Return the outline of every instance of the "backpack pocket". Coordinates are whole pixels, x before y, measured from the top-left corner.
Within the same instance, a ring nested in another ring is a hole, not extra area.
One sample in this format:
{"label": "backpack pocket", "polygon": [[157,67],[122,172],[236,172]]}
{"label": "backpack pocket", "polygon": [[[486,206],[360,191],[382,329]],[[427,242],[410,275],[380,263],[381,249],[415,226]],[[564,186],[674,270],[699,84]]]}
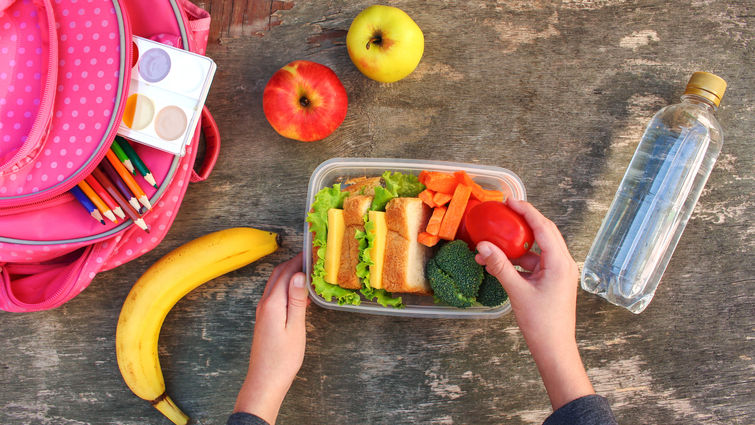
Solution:
{"label": "backpack pocket", "polygon": [[[91,0],[79,3],[46,0],[26,1],[11,1],[2,15],[10,31],[0,31],[0,55],[8,55],[9,61],[0,61],[0,113],[2,128],[0,142],[0,207],[35,203],[62,194],[91,172],[104,156],[114,137],[123,111],[131,68],[131,37],[130,26],[118,0]],[[27,37],[22,44],[20,37]],[[32,18],[38,21],[32,26]],[[36,33],[31,29],[38,25]]]}
{"label": "backpack pocket", "polygon": [[56,307],[77,294],[75,285],[94,247],[90,245],[47,261],[32,263],[18,263],[0,264],[0,308],[7,311],[20,312],[41,310]]}

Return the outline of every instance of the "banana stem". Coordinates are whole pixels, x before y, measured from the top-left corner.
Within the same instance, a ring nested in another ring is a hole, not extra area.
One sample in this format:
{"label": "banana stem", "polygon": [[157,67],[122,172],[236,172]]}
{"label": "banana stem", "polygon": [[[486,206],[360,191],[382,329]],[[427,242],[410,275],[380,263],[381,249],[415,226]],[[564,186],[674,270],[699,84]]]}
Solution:
{"label": "banana stem", "polygon": [[176,425],[185,425],[189,422],[189,417],[183,413],[166,393],[164,393],[159,398],[152,402],[152,405]]}

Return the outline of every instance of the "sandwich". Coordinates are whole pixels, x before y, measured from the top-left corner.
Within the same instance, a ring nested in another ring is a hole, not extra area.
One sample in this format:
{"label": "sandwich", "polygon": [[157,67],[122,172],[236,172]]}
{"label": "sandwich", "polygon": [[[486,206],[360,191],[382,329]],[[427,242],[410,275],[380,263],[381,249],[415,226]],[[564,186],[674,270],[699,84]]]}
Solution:
{"label": "sandwich", "polygon": [[[425,276],[425,266],[431,254],[430,248],[418,242],[418,235],[426,228],[430,215],[430,208],[417,197],[399,197],[391,200],[387,203],[384,218],[385,248],[382,256],[383,263],[379,279],[371,279],[370,284],[374,287],[384,289],[389,292],[412,293],[424,295],[432,295],[430,286]],[[379,258],[373,261],[378,263]]]}
{"label": "sandwich", "polygon": [[424,276],[424,267],[431,249],[417,242],[417,237],[427,223],[429,216],[429,208],[417,197],[399,197],[391,199],[385,206],[385,211],[370,210],[373,197],[365,195],[350,195],[344,199],[343,209],[330,209],[328,215],[328,247],[325,258],[325,282],[347,289],[363,289],[361,288],[383,289],[389,292],[412,293],[427,295],[431,294],[428,283]]}
{"label": "sandwich", "polygon": [[430,248],[420,244],[417,237],[426,226],[430,216],[430,209],[416,195],[425,188],[414,175],[386,172],[381,177],[355,179],[345,182],[344,187],[338,184],[322,189],[317,195],[307,219],[314,234],[313,243],[315,249],[312,282],[317,293],[327,299],[336,298],[339,304],[359,304],[361,297],[378,302],[383,306],[402,307],[402,300],[392,293],[408,293],[428,295],[432,292],[425,277],[424,268],[430,254]]}
{"label": "sandwich", "polygon": [[[330,210],[329,215],[329,227],[338,226],[344,228],[343,232],[337,232],[340,240],[334,239],[334,245],[340,245],[340,249],[332,250],[328,253],[335,253],[325,259],[327,265],[331,265],[330,270],[326,265],[326,282],[350,289],[361,289],[363,283],[355,271],[361,260],[360,240],[356,236],[365,231],[365,217],[372,203],[373,197],[365,195],[352,195],[345,198],[342,210]],[[330,219],[337,214],[341,216],[334,220],[339,224],[333,224]]]}

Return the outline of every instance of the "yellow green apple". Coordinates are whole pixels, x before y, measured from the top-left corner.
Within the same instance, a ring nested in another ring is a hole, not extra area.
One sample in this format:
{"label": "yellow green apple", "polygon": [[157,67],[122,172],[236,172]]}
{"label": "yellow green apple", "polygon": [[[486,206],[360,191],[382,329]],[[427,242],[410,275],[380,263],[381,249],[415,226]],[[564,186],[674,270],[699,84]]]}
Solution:
{"label": "yellow green apple", "polygon": [[412,18],[403,11],[395,7],[380,5],[374,5],[365,9],[354,18],[347,33],[346,42],[349,55],[356,67],[365,75],[374,80],[388,83],[397,81],[407,76],[417,67],[423,54],[424,48],[424,37],[422,31]]}

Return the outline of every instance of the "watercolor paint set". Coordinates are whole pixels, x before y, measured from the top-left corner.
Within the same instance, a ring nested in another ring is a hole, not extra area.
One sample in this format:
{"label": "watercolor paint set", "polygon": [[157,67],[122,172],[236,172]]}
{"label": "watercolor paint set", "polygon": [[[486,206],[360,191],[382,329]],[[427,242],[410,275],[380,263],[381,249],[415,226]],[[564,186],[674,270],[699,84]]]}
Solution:
{"label": "watercolor paint set", "polygon": [[134,35],[132,49],[132,70],[128,96],[119,128],[118,134],[129,139],[164,151],[183,156],[185,152],[185,147],[191,140],[203,108],[217,66],[210,58],[143,38]]}

